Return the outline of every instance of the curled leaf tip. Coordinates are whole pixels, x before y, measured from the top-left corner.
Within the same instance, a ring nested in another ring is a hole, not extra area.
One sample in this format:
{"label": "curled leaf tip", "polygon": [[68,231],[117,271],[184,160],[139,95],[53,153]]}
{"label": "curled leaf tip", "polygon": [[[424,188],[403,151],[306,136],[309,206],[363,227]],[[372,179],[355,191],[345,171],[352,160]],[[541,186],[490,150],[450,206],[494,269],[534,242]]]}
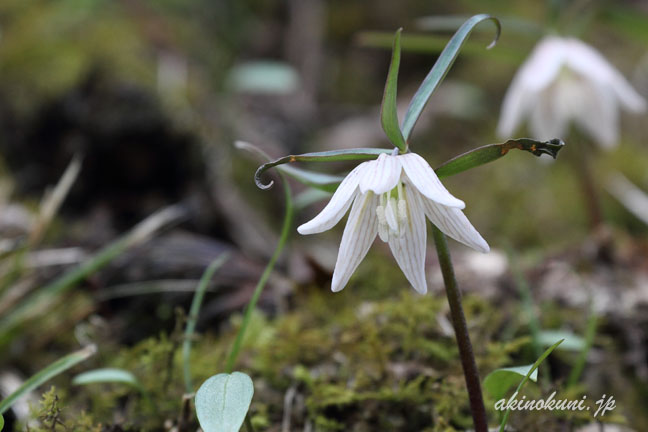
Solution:
{"label": "curled leaf tip", "polygon": [[487,49],[491,49],[496,46],[497,43],[501,34],[501,24],[499,20],[499,19],[493,16],[489,16],[489,18],[493,21],[496,26],[496,34],[494,38],[486,48]]}
{"label": "curled leaf tip", "polygon": [[543,154],[549,154],[552,158],[556,159],[559,151],[564,147],[565,143],[560,139],[555,138],[538,144],[535,149],[532,153],[537,156],[541,156]]}
{"label": "curled leaf tip", "polygon": [[267,190],[271,188],[274,184],[274,180],[270,180],[268,183],[264,183],[261,179],[261,174],[269,168],[265,165],[263,165],[259,167],[255,173],[254,178],[255,183],[258,188],[263,190]]}

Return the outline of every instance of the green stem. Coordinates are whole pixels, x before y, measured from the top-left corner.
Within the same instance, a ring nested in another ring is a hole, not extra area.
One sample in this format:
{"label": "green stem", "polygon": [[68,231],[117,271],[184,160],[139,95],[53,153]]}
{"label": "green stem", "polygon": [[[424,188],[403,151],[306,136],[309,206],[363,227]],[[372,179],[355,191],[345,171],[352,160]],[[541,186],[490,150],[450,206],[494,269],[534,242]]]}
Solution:
{"label": "green stem", "polygon": [[200,310],[207,287],[215,272],[226,262],[229,257],[229,252],[224,252],[211,262],[203,274],[197,288],[192,301],[185,331],[183,343],[183,363],[185,387],[186,393],[192,393],[193,391],[190,368],[190,363],[191,343]]}
{"label": "green stem", "polygon": [[458,288],[445,235],[435,226],[433,226],[433,235],[442,272],[457,342],[468,393],[473,421],[476,432],[488,432],[487,417],[481,389],[480,379],[476,364],[464,314],[461,303],[461,294]]}
{"label": "green stem", "polygon": [[245,310],[242,323],[226,362],[226,373],[231,373],[240,350],[244,336],[250,321],[252,313],[255,307],[269,277],[285,245],[289,236],[292,224],[293,214],[293,208],[290,185],[282,175],[282,181],[284,186],[284,190],[286,209],[279,241],[277,246],[270,260],[257,284],[253,294]]}
{"label": "green stem", "polygon": [[603,224],[603,213],[599,198],[598,190],[592,174],[591,163],[591,149],[584,148],[584,144],[578,134],[574,133],[573,144],[575,148],[570,159],[576,170],[578,171],[580,184],[587,209],[590,226],[593,232]]}

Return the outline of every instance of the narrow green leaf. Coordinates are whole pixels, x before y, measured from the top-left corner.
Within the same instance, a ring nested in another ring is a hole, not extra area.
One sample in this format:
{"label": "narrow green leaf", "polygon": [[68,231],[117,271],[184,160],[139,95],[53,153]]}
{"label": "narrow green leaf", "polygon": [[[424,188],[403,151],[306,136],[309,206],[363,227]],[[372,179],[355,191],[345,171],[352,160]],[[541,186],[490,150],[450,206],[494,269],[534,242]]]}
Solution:
{"label": "narrow green leaf", "polygon": [[491,48],[496,42],[500,34],[501,26],[498,20],[490,15],[480,14],[472,17],[463,24],[450,40],[442,52],[432,68],[415,94],[409,106],[403,121],[402,130],[403,138],[407,141],[415,124],[420,116],[431,95],[446,75],[454,62],[462,46],[476,25],[486,20],[491,20],[497,25],[497,32],[493,41],[487,48]]}
{"label": "narrow green leaf", "polygon": [[34,317],[43,311],[48,304],[77,285],[90,275],[100,270],[131,247],[146,241],[156,232],[163,227],[178,221],[186,215],[186,210],[177,204],[165,208],[153,214],[138,224],[127,234],[117,239],[100,250],[95,255],[78,266],[67,271],[58,278],[34,292],[15,307],[0,320],[0,346],[4,343],[13,328],[25,321]]}
{"label": "narrow green leaf", "polygon": [[571,387],[577,383],[585,366],[589,352],[594,342],[598,325],[598,317],[593,303],[590,298],[590,310],[586,329],[585,333],[584,344],[578,358],[574,364],[567,380],[567,387]]}
{"label": "narrow green leaf", "polygon": [[[518,393],[526,383],[531,377],[531,376],[545,359],[564,341],[560,340],[547,349],[536,361],[521,381],[517,387],[514,393]],[[504,432],[510,413],[510,409],[507,409],[501,422],[499,432]]]}
{"label": "narrow green leaf", "polygon": [[[469,15],[444,15],[440,16],[427,16],[416,19],[415,24],[417,28],[428,31],[456,31],[466,21],[471,18]],[[516,32],[521,35],[528,35],[535,38],[543,36],[546,30],[544,27],[535,22],[530,21],[517,17],[498,17],[499,20],[504,28],[508,31]]]}
{"label": "narrow green leaf", "polygon": [[[343,179],[343,177],[315,172],[311,171],[284,165],[278,165],[277,168],[285,174],[306,185],[319,190],[327,192],[334,192],[339,184]],[[263,161],[272,161],[271,157],[258,147],[250,143],[242,141],[236,141],[234,144],[236,148],[246,150],[258,155]]]}
{"label": "narrow green leaf", "polygon": [[243,320],[227,358],[225,370],[228,373],[232,372],[241,347],[254,310],[264,288],[277,262],[290,235],[294,214],[294,207],[290,185],[286,180],[284,176],[280,173],[284,188],[285,212],[279,240],[276,247],[257,284],[244,312]]}
{"label": "narrow green leaf", "polygon": [[85,360],[95,354],[97,350],[95,345],[91,345],[87,347],[66,356],[54,362],[37,373],[24,382],[16,391],[0,402],[0,414],[4,413],[15,403],[17,399],[35,389],[49,380]]}
{"label": "narrow green leaf", "polygon": [[130,372],[126,370],[115,368],[102,368],[100,369],[96,369],[81,373],[73,378],[72,383],[75,385],[84,385],[102,383],[123,383],[139,389],[141,386],[136,377]]}
{"label": "narrow green leaf", "polygon": [[264,164],[259,167],[255,174],[255,183],[261,189],[269,189],[275,183],[272,181],[265,185],[261,180],[261,175],[269,169],[286,163],[303,162],[326,162],[337,161],[360,160],[370,160],[375,159],[381,154],[386,153],[388,154],[393,152],[393,149],[363,148],[357,148],[353,149],[349,149],[308,153],[297,155],[289,155]]}
{"label": "narrow green leaf", "polygon": [[381,124],[387,136],[394,145],[399,148],[402,153],[408,149],[400,129],[397,113],[397,86],[401,47],[400,42],[402,28],[396,31],[393,44],[391,61],[385,86],[381,108]]}
{"label": "narrow green leaf", "polygon": [[[268,189],[274,183],[265,184],[261,183],[261,174],[272,167],[276,167],[285,173],[291,175],[286,169],[298,170],[300,174],[291,176],[307,185],[323,191],[332,193],[336,190],[343,177],[324,174],[303,170],[292,167],[283,167],[282,164],[305,161],[364,160],[376,159],[382,153],[390,154],[394,150],[384,149],[362,148],[345,150],[310,153],[299,155],[289,155],[263,165],[258,169],[255,175],[255,183],[262,189]],[[517,149],[527,151],[537,156],[547,154],[555,158],[565,143],[558,139],[542,142],[527,138],[522,138],[508,141],[502,144],[492,144],[480,147],[453,158],[443,164],[435,170],[439,178],[448,177],[495,160],[507,154],[510,149]]]}
{"label": "narrow green leaf", "polygon": [[[488,374],[483,381],[484,387],[493,397],[496,400],[503,398],[511,387],[518,384],[521,379],[526,376],[532,368],[533,364],[511,367],[497,369]],[[532,381],[537,382],[537,369],[531,373],[529,377]]]}
{"label": "narrow green leaf", "polygon": [[3,430],[5,422],[4,423],[4,419],[2,415],[0,413],[0,432]]}
{"label": "narrow green leaf", "polygon": [[[528,49],[518,45],[512,46],[505,46],[503,45],[496,50],[488,51],[484,50],[483,43],[476,42],[469,40],[463,46],[461,50],[462,55],[476,57],[486,57],[490,60],[517,67],[525,60],[528,55]],[[408,33],[401,36],[401,44],[402,50],[410,53],[431,54],[437,55],[443,51],[447,44],[448,40],[447,36],[442,36],[430,34],[410,34]],[[358,46],[391,49],[393,42],[393,36],[392,32],[365,31],[358,34],[356,38]]]}
{"label": "narrow green leaf", "polygon": [[191,344],[203,299],[208,285],[216,271],[222,267],[229,258],[229,253],[225,252],[220,254],[217,258],[212,261],[203,274],[193,298],[184,335],[183,348],[183,368],[185,384],[185,389],[187,393],[191,393],[193,389],[190,370],[190,362]]}
{"label": "narrow green leaf", "polygon": [[557,330],[543,330],[539,332],[539,341],[542,346],[550,346],[559,340],[563,339],[564,341],[557,350],[570,351],[575,351],[580,352],[585,348],[586,344],[585,340],[581,337],[569,331]]}
{"label": "narrow green leaf", "polygon": [[196,393],[195,400],[196,412],[201,428],[206,432],[239,432],[248,411],[254,391],[253,383],[249,376],[240,372],[235,372],[231,374],[220,374],[213,376],[205,381]]}
{"label": "narrow green leaf", "polygon": [[87,385],[103,383],[116,383],[125,384],[137,390],[143,397],[145,401],[151,408],[156,409],[155,404],[146,390],[132,373],[126,370],[117,368],[101,368],[81,373],[73,378],[72,383],[76,385]]}
{"label": "narrow green leaf", "polygon": [[455,157],[446,162],[436,169],[435,171],[439,178],[448,177],[475,167],[491,162],[504,156],[512,149],[517,149],[527,151],[537,156],[547,154],[555,158],[564,145],[563,141],[559,139],[553,139],[549,141],[542,142],[527,138],[509,140],[501,144],[493,144],[482,146]]}

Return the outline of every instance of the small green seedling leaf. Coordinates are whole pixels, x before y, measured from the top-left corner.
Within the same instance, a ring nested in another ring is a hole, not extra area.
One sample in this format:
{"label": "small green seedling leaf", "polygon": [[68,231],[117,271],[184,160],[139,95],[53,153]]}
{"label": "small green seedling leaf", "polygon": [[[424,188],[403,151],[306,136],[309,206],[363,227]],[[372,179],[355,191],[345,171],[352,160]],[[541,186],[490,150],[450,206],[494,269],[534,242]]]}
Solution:
{"label": "small green seedling leaf", "polygon": [[122,369],[114,368],[102,368],[85,372],[78,375],[73,378],[72,383],[75,385],[84,385],[100,383],[121,383],[130,385],[136,388],[141,388],[140,384],[134,375],[130,372]]}
{"label": "small green seedling leaf", "polygon": [[[488,374],[485,378],[483,383],[486,390],[492,395],[494,399],[498,400],[504,397],[510,388],[518,384],[521,379],[526,376],[533,367],[533,363],[528,365],[511,367],[497,369]],[[528,376],[532,381],[537,382],[537,368]]]}
{"label": "small green seedling leaf", "polygon": [[4,427],[4,422],[5,424],[3,416],[0,413],[0,432],[2,431]]}
{"label": "small green seedling leaf", "polygon": [[435,171],[439,178],[448,177],[459,173],[496,160],[506,155],[511,149],[517,149],[530,152],[536,156],[547,154],[551,156],[555,159],[558,153],[565,144],[561,139],[554,139],[544,142],[526,138],[508,140],[501,144],[491,144],[480,147],[455,157],[446,162],[436,169]]}
{"label": "small green seedling leaf", "polygon": [[0,402],[0,415],[4,413],[22,396],[30,392],[54,377],[85,360],[96,353],[96,345],[92,345],[65,356],[46,367],[25,381],[16,391]]}
{"label": "small green seedling leaf", "polygon": [[458,55],[459,51],[476,25],[486,20],[491,20],[497,25],[497,32],[493,41],[487,48],[494,46],[500,34],[501,26],[498,20],[490,15],[482,14],[473,16],[469,19],[460,27],[447,44],[434,65],[424,80],[412,99],[405,115],[401,129],[403,137],[407,142],[414,126],[421,114],[431,95],[445,77]]}
{"label": "small green seedling leaf", "polygon": [[543,346],[550,346],[559,340],[563,339],[565,341],[556,350],[569,351],[573,351],[580,352],[585,348],[586,344],[585,340],[581,337],[569,331],[555,330],[543,330],[539,332],[539,343]]}
{"label": "small green seedling leaf", "polygon": [[396,31],[393,44],[391,61],[385,86],[381,108],[381,124],[385,133],[392,143],[404,153],[407,147],[400,128],[397,113],[397,84],[401,50],[400,39],[402,28]]}
{"label": "small green seedling leaf", "polygon": [[[559,340],[546,350],[544,352],[536,361],[532,366],[527,373],[520,382],[515,391],[515,393],[519,393],[519,392],[526,383],[544,360],[565,340]],[[510,408],[506,410],[506,411],[500,425],[499,432],[504,432],[510,413]],[[536,376],[537,379],[537,373]]]}
{"label": "small green seedling leaf", "polygon": [[[393,152],[393,149],[365,148],[343,149],[342,150],[315,152],[296,155],[289,155],[264,164],[259,167],[255,174],[255,184],[261,189],[269,189],[275,183],[272,181],[265,185],[261,180],[261,175],[266,171],[271,168],[288,163],[301,162],[326,162],[356,160],[370,160],[377,159],[379,155],[385,153],[389,154]],[[333,181],[332,176],[327,176],[327,181],[337,186]]]}
{"label": "small green seedling leaf", "polygon": [[195,400],[196,412],[201,428],[206,432],[238,432],[246,417],[252,398],[254,390],[252,381],[248,375],[240,372],[234,372],[230,374],[220,374],[213,376],[205,381],[196,393]]}

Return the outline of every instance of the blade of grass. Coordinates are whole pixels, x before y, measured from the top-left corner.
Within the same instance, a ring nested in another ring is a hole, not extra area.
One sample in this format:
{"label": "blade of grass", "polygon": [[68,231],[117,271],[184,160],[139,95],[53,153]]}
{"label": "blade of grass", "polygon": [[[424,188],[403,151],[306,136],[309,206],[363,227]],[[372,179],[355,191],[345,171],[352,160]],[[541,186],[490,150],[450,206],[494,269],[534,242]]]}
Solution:
{"label": "blade of grass", "polygon": [[33,293],[19,304],[8,314],[0,320],[0,346],[7,342],[7,336],[16,326],[40,313],[44,307],[51,303],[57,297],[74,287],[90,275],[104,267],[131,247],[146,241],[156,232],[163,227],[178,221],[186,215],[186,210],[176,204],[155,213],[140,223],[127,234],[102,249],[94,256],[77,267],[66,272],[62,276]]}
{"label": "blade of grass", "polygon": [[53,219],[80,173],[82,164],[80,156],[74,156],[57,184],[53,190],[45,194],[41,203],[37,221],[34,228],[30,233],[28,242],[29,246],[33,246],[39,242]]}
{"label": "blade of grass", "polygon": [[97,349],[95,345],[90,345],[80,350],[70,354],[54,362],[31,377],[22,384],[16,391],[0,402],[0,414],[4,413],[22,396],[33,390],[48,381],[52,378],[60,374],[87,359],[96,353]]}
{"label": "blade of grass", "polygon": [[598,318],[593,306],[590,306],[590,314],[588,318],[585,334],[585,345],[581,351],[577,360],[573,366],[567,381],[567,387],[572,387],[577,383],[584,369],[589,352],[593,344],[596,333],[598,321]]}
{"label": "blade of grass", "polygon": [[[546,350],[544,352],[536,361],[517,387],[514,393],[518,393],[530,378],[534,372],[540,365],[551,353],[557,347],[562,343],[564,339],[561,339]],[[508,408],[505,413],[499,428],[499,432],[504,432],[510,413],[510,408]]]}
{"label": "blade of grass", "polygon": [[226,362],[225,373],[231,373],[238,355],[248,326],[255,307],[269,277],[288,239],[291,229],[294,212],[290,186],[282,174],[282,179],[284,187],[285,204],[286,208],[281,232],[278,244],[273,254],[256,286],[253,294],[245,310],[242,323]]}
{"label": "blade of grass", "polygon": [[397,85],[401,49],[400,42],[402,28],[396,31],[394,38],[392,50],[392,56],[384,91],[381,107],[381,123],[382,127],[390,141],[403,153],[407,151],[407,146],[400,129],[397,111]]}
{"label": "blade of grass", "polygon": [[[195,279],[163,279],[121,284],[103,289],[102,292],[97,295],[96,300],[101,302],[111,300],[117,298],[165,293],[195,293],[199,280]],[[214,291],[214,288],[207,288],[206,291]]]}
{"label": "blade of grass", "polygon": [[191,343],[203,299],[208,285],[214,274],[229,258],[229,253],[225,252],[212,261],[205,271],[199,283],[192,301],[185,331],[182,351],[183,359],[183,366],[185,386],[186,393],[192,393],[193,391],[190,368]]}
{"label": "blade of grass", "polygon": [[[536,315],[530,287],[518,261],[515,253],[512,247],[508,247],[507,252],[516,287],[522,300],[522,307],[530,332],[533,351],[536,358],[540,357],[542,353],[542,347],[540,339],[541,325]],[[550,375],[543,375],[543,379],[546,383],[550,382]]]}

